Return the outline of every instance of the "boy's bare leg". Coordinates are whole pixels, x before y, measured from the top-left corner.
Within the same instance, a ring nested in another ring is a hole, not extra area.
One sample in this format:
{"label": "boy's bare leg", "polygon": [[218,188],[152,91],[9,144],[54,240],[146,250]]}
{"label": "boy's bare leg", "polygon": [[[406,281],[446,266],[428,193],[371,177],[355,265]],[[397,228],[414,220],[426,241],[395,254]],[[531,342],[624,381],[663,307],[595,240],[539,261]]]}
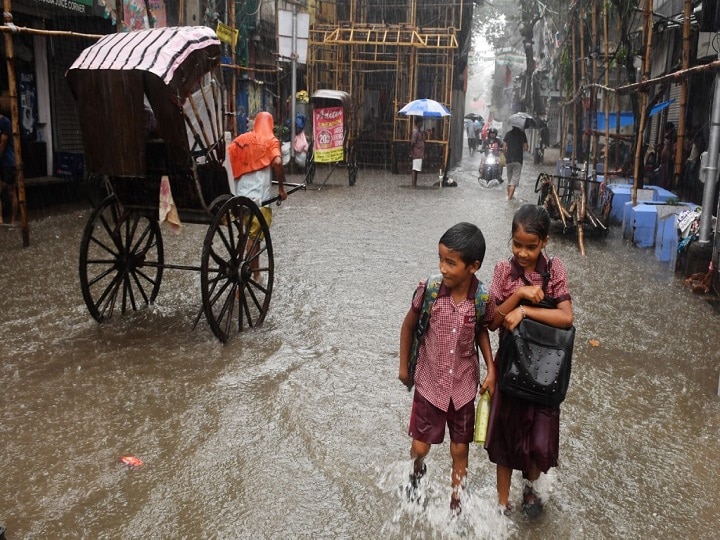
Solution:
{"label": "boy's bare leg", "polygon": [[412,173],[411,180],[413,189],[414,188],[415,188],[417,184],[417,171],[413,170]]}
{"label": "boy's bare leg", "polygon": [[451,508],[459,513],[459,501],[461,492],[464,487],[467,474],[469,448],[469,444],[451,442],[450,449],[452,460],[452,485]]}
{"label": "boy's bare leg", "polygon": [[431,445],[415,439],[413,439],[410,452],[411,458],[415,459],[414,460],[414,474],[422,472],[424,459],[430,451]]}

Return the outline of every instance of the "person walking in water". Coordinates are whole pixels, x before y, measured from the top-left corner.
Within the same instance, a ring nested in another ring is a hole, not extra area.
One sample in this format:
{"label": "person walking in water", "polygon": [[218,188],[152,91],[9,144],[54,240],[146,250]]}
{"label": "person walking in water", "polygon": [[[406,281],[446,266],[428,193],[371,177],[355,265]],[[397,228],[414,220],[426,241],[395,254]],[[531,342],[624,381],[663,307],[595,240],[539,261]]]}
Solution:
{"label": "person walking in water", "polygon": [[506,166],[508,182],[507,187],[507,199],[512,200],[516,187],[519,186],[523,162],[523,155],[528,149],[528,142],[524,131],[514,125],[503,139],[503,149],[506,159]]}
{"label": "person walking in water", "polygon": [[[495,306],[489,329],[510,332],[525,318],[533,319],[558,328],[569,328],[573,322],[572,300],[567,287],[567,274],[564,264],[555,256],[551,261],[543,251],[549,240],[550,217],[545,207],[528,204],[519,208],[513,218],[511,230],[511,258],[502,260],[496,264],[490,291],[490,303]],[[506,514],[512,511],[509,495],[513,470],[521,470],[524,480],[522,511],[530,517],[536,517],[542,510],[543,504],[534,482],[551,467],[558,466],[560,406],[544,406],[513,398],[495,387],[485,446],[490,460],[497,465],[497,493],[502,512]],[[546,295],[555,299],[557,304],[555,309],[536,306]],[[548,270],[550,275],[544,293],[542,285]],[[502,351],[497,351],[496,360],[501,357]]]}
{"label": "person walking in water", "polygon": [[[473,439],[475,413],[474,398],[478,394],[479,372],[476,342],[487,367],[487,374],[480,388],[480,394],[486,390],[493,392],[495,384],[495,371],[487,326],[493,316],[492,306],[487,301],[484,285],[475,276],[483,261],[486,248],[484,236],[478,227],[469,223],[458,223],[443,234],[438,245],[439,263],[442,280],[431,308],[429,322],[418,352],[414,381],[410,380],[409,359],[415,330],[423,311],[427,280],[420,282],[401,327],[399,380],[409,387],[415,384],[415,389],[408,433],[412,438],[410,455],[414,461],[408,490],[411,500],[417,500],[421,479],[426,473],[425,459],[432,445],[443,443],[446,425],[449,429],[452,464],[451,482],[452,488],[450,509],[456,516],[461,510],[461,495],[466,479],[469,450],[469,444]],[[482,321],[476,321],[478,313],[484,313]],[[477,298],[483,298],[482,305],[476,306]]]}
{"label": "person walking in water", "polygon": [[424,158],[424,148],[425,144],[423,130],[422,132],[423,120],[421,116],[416,116],[414,122],[414,128],[412,134],[410,143],[411,147],[411,151],[410,156],[412,160],[412,175],[411,180],[413,189],[417,187],[417,174],[422,171],[422,162]]}

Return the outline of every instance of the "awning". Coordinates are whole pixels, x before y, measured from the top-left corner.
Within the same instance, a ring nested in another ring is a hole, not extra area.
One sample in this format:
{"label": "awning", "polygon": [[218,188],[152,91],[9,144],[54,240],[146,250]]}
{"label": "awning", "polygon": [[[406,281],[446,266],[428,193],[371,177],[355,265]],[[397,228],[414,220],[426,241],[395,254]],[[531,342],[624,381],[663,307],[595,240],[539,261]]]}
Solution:
{"label": "awning", "polygon": [[[202,26],[186,26],[182,27],[171,27],[129,32],[120,32],[106,35],[94,44],[86,48],[73,63],[68,70],[68,76],[75,71],[136,71],[153,73],[169,86],[184,82],[185,71],[181,69],[185,61],[192,63],[202,62],[199,73],[203,74],[219,63],[220,42],[212,29]],[[192,54],[197,51],[203,51],[207,54]],[[174,80],[177,73],[179,81]]]}
{"label": "awning", "polygon": [[[620,112],[619,127],[621,128],[634,124],[634,117],[632,112],[626,112]],[[656,105],[649,111],[649,116],[652,116],[670,106],[675,100],[674,98]],[[597,112],[597,130],[602,132],[606,130],[605,123],[605,112]],[[616,129],[617,121],[617,113],[609,113],[609,128],[612,132]]]}

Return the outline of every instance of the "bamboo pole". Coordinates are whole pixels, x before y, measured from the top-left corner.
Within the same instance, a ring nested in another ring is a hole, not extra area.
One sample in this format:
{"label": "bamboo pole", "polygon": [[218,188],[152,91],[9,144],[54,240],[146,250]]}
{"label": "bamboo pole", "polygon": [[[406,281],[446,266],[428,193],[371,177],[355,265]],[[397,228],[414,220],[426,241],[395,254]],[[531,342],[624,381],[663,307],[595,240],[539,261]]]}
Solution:
{"label": "bamboo pole", "polygon": [[616,88],[615,91],[620,94],[627,94],[639,91],[643,91],[655,85],[670,81],[679,81],[684,77],[688,77],[697,73],[709,71],[715,71],[720,69],[720,60],[716,60],[705,64],[691,67],[685,70],[681,70],[654,78],[623,86]]}
{"label": "bamboo pole", "polygon": [[[237,77],[235,73],[231,71],[230,103],[228,103],[227,112],[228,118],[232,118],[232,123],[230,131],[232,140],[237,136],[237,112],[236,108],[237,90]],[[231,28],[235,31],[236,25],[236,15],[235,0],[228,0],[229,4],[229,19],[231,24]],[[235,66],[236,60],[236,43],[233,41],[230,46],[231,48],[231,63]]]}
{"label": "bamboo pole", "polygon": [[[632,141],[635,137],[631,135],[626,135],[611,133],[607,135],[610,139],[615,139],[628,141]],[[602,133],[598,131],[598,135],[603,134],[604,136],[605,132]]]}
{"label": "bamboo pole", "polygon": [[251,67],[243,66],[234,64],[230,65],[223,64],[223,69],[231,69],[237,71],[244,71],[262,73],[278,73],[278,69],[266,69]]}
{"label": "bamboo pole", "polygon": [[[589,84],[580,88],[581,92],[589,88],[596,87],[603,90],[616,93],[622,95],[644,91],[656,85],[671,81],[678,81],[698,73],[720,70],[720,60],[716,60],[708,63],[691,67],[685,70],[680,70],[654,78],[614,88],[608,88],[601,84]],[[577,100],[578,95],[564,103],[568,104]]]}
{"label": "bamboo pole", "polygon": [[[591,146],[593,171],[592,176],[596,180],[596,172],[598,156],[599,137],[597,134],[596,126],[598,93],[597,88],[592,88],[590,98],[590,118],[588,127],[591,131]],[[598,43],[598,11],[597,0],[593,0],[591,16],[591,30],[592,32],[591,41],[592,52],[591,57],[591,74],[593,83],[598,80],[597,59],[595,52],[599,50]]]}
{"label": "bamboo pole", "polygon": [[[580,49],[579,53],[580,57],[580,76],[582,86],[587,86],[586,52],[585,37],[585,28],[584,24],[586,13],[582,8],[580,14]],[[586,130],[580,131],[583,151],[581,155],[584,161],[587,162],[587,156],[584,151],[589,147],[589,137],[588,142],[586,146]],[[584,122],[587,118],[587,112],[585,109],[585,98],[581,102],[582,117]],[[575,129],[579,129],[577,125]]]}
{"label": "bamboo pole", "polygon": [[12,27],[0,25],[0,32],[11,33],[24,33],[45,36],[54,36],[73,37],[93,39],[99,39],[105,36],[104,35],[88,34],[71,31],[47,30],[37,29],[25,27],[14,26]]}
{"label": "bamboo pole", "polygon": [[[681,93],[679,107],[679,116],[673,180],[673,185],[676,191],[679,187],[684,161],[684,146],[686,134],[686,117],[688,93],[688,79],[683,77],[681,81]],[[690,20],[692,4],[691,0],[684,0],[684,7],[683,37],[682,58],[682,70],[688,69],[690,61]]]}
{"label": "bamboo pole", "polygon": [[155,23],[154,16],[151,9],[150,4],[150,0],[145,0],[145,6],[148,23],[148,25],[150,29],[154,28]]}
{"label": "bamboo pole", "polygon": [[[573,96],[577,95],[578,88],[577,73],[577,46],[576,25],[573,25],[572,30],[572,66],[573,88]],[[578,136],[577,111],[577,105],[574,100],[572,101],[573,107],[573,128],[572,145],[571,164],[573,167],[576,163],[577,157]]]}
{"label": "bamboo pole", "polygon": [[[610,100],[610,93],[603,91],[603,100],[605,119],[605,131],[604,135],[605,147],[603,169],[603,173],[604,183],[608,184],[607,180],[609,172],[609,143],[610,139],[609,126]],[[609,32],[608,9],[607,2],[603,2],[603,28],[604,48],[605,86],[609,88],[610,82],[609,41]],[[616,125],[619,125],[619,114],[616,120]],[[614,146],[617,150],[618,143]]]}
{"label": "bamboo pole", "polygon": [[[637,196],[638,182],[640,171],[643,137],[647,116],[647,99],[648,101],[647,88],[641,94],[641,117],[637,135],[633,181],[633,185],[632,202],[633,206],[637,205]],[[649,79],[650,71],[650,58],[652,47],[653,27],[652,20],[650,15],[653,9],[653,0],[646,0],[643,10],[643,25],[645,37],[645,44],[646,48],[642,67],[641,80],[645,80]]]}
{"label": "bamboo pole", "polygon": [[[560,62],[559,103],[560,101],[559,112],[560,116],[559,121],[559,128],[560,132],[559,136],[560,146],[559,158],[561,163],[564,163],[565,149],[566,116],[565,107],[562,103],[563,99],[564,83],[563,79],[562,62]],[[559,28],[563,28],[563,16],[562,11],[558,14]],[[563,48],[566,48],[567,36],[562,35],[563,43]]]}
{"label": "bamboo pole", "polygon": [[[621,109],[622,105],[617,93],[612,93],[613,97],[615,101],[616,119],[615,132],[616,137],[620,137],[620,123]],[[617,67],[617,71],[616,75],[618,85],[620,81],[622,73],[622,68],[621,63],[618,62]],[[616,145],[615,160],[616,164],[618,162],[619,152],[619,145]]]}
{"label": "bamboo pole", "polygon": [[586,252],[584,242],[584,225],[585,215],[586,199],[585,182],[580,182],[580,188],[581,194],[577,204],[576,213],[577,218],[576,219],[578,245],[579,245],[581,256],[586,257]]}
{"label": "bamboo pole", "polygon": [[116,33],[126,32],[125,17],[125,4],[123,0],[116,0],[116,10],[117,16]]}
{"label": "bamboo pole", "polygon": [[[16,195],[20,216],[23,247],[29,247],[29,229],[26,200],[23,166],[20,135],[17,87],[15,72],[14,53],[14,46],[12,34],[6,33],[4,37],[10,104],[10,112],[12,128],[12,133],[16,164],[15,178],[16,182]],[[6,25],[12,24],[12,11],[11,0],[3,0],[5,16],[4,21]],[[15,219],[16,215],[10,218]]]}

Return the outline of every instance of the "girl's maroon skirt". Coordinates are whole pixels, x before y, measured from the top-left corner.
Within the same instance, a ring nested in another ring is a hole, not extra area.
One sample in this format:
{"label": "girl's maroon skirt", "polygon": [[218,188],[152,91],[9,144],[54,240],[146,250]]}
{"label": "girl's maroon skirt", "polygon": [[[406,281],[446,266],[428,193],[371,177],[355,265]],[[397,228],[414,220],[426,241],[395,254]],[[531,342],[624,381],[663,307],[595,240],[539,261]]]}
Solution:
{"label": "girl's maroon skirt", "polygon": [[492,404],[485,447],[491,462],[522,471],[525,478],[533,462],[544,474],[552,467],[557,466],[559,447],[559,406],[542,406],[515,399],[502,393],[496,384]]}

